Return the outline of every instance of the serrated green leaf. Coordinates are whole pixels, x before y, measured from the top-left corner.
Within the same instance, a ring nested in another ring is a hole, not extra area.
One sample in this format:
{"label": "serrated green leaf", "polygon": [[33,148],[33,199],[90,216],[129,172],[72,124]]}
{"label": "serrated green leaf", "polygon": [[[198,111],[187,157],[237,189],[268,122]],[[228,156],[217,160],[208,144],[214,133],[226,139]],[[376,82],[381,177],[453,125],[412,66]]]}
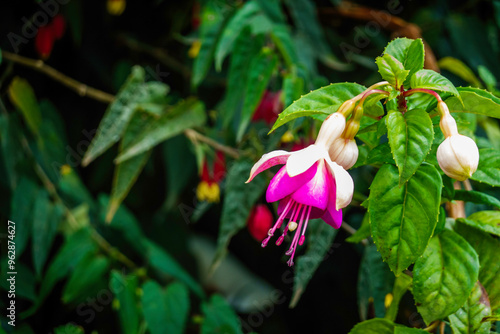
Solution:
{"label": "serrated green leaf", "polygon": [[423,69],[418,71],[412,76],[410,81],[410,85],[412,89],[423,88],[452,94],[460,99],[460,94],[455,86],[446,78],[440,74],[432,70]]}
{"label": "serrated green leaf", "polygon": [[63,290],[62,299],[63,303],[80,302],[84,302],[89,296],[97,294],[99,290],[106,287],[106,285],[102,286],[105,276],[107,273],[109,265],[109,260],[103,256],[95,256],[95,254],[90,254],[85,258],[76,266]]}
{"label": "serrated green leaf", "polygon": [[453,334],[490,334],[491,322],[482,322],[483,318],[491,315],[491,309],[489,303],[489,299],[487,294],[480,282],[477,281],[470,295],[465,303],[458,311],[453,314],[449,315],[449,318]]}
{"label": "serrated green leaf", "polygon": [[442,183],[440,175],[432,165],[422,165],[409,181],[399,187],[399,177],[397,167],[386,163],[377,173],[370,188],[369,210],[372,235],[379,251],[384,259],[397,276],[423,254],[436,225],[438,217]]}
{"label": "serrated green leaf", "polygon": [[402,63],[390,54],[385,54],[382,56],[376,58],[376,62],[378,69],[378,71],[384,80],[388,81],[391,85],[397,89],[403,84],[405,80],[409,73],[409,70],[405,70],[405,69]]}
{"label": "serrated green leaf", "polygon": [[143,307],[143,314],[149,330],[152,334],[182,334],[184,331],[189,310],[189,294],[187,288],[183,285],[179,283],[172,283],[164,291],[157,282],[149,280],[142,287],[143,292],[141,300]]}
{"label": "serrated green leaf", "polygon": [[321,263],[331,246],[334,239],[337,234],[338,230],[334,229],[320,220],[309,220],[307,238],[312,241],[309,243],[305,254],[298,257],[295,271],[293,291],[290,306],[292,308],[296,306],[302,294],[305,290],[310,280]]}
{"label": "serrated green leaf", "polygon": [[375,313],[375,317],[382,318],[385,314],[385,298],[387,294],[392,292],[394,281],[394,275],[390,270],[386,263],[383,262],[381,254],[377,250],[375,244],[370,244],[364,248],[364,252],[359,269],[357,289],[358,293],[358,306],[361,320],[366,320],[369,316],[368,311],[370,307],[370,299],[373,303],[373,308]]}
{"label": "serrated green leaf", "polygon": [[438,60],[438,65],[440,69],[446,70],[456,75],[461,78],[465,81],[473,86],[478,87],[483,86],[472,70],[464,63],[460,60],[456,58],[450,57],[445,57]]}
{"label": "serrated green leaf", "polygon": [[500,187],[500,154],[497,150],[491,149],[479,149],[479,162],[478,167],[476,171],[471,177],[471,179],[477,181],[486,183],[493,186]]}
{"label": "serrated green leaf", "polygon": [[243,333],[240,327],[240,322],[236,314],[223,298],[217,294],[213,294],[208,302],[203,302],[201,306],[202,313],[205,317],[201,326],[201,334],[225,333],[230,334],[238,334]]}
{"label": "serrated green leaf", "polygon": [[477,88],[469,87],[458,87],[457,89],[460,94],[463,104],[461,102],[458,98],[454,97],[447,98],[445,101],[451,111],[460,112],[466,112],[483,115],[496,118],[500,118],[500,99],[488,91]]}
{"label": "serrated green leaf", "polygon": [[191,98],[180,102],[174,106],[170,112],[157,119],[151,119],[135,137],[131,141],[127,149],[116,158],[116,163],[122,163],[127,160],[149,150],[161,142],[179,134],[185,130],[194,127],[203,125],[206,120],[206,116],[203,103],[193,98]]}
{"label": "serrated green leaf", "polygon": [[421,39],[416,39],[414,40],[406,38],[396,38],[388,44],[384,51],[384,54],[389,54],[401,62],[406,70],[409,70],[409,73],[404,83],[405,87],[408,87],[410,80],[414,73],[415,73],[423,68],[425,59],[424,54],[424,47],[423,43]]}
{"label": "serrated green leaf", "polygon": [[354,326],[348,334],[393,334],[394,330],[396,326],[393,322],[386,319],[379,318],[376,318],[361,322]]}
{"label": "serrated green leaf", "polygon": [[256,178],[251,182],[247,184],[243,182],[248,176],[253,164],[245,160],[241,160],[235,162],[228,171],[224,199],[217,243],[217,249],[211,267],[212,272],[220,263],[227,253],[227,248],[232,237],[240,230],[245,227],[252,208],[255,203],[264,191],[266,184],[265,178],[261,176]]}
{"label": "serrated green leaf", "polygon": [[385,163],[392,164],[396,165],[391,150],[389,143],[384,143],[379,145],[374,148],[369,152],[365,162],[365,164],[374,165],[381,165]]}
{"label": "serrated green leaf", "polygon": [[486,290],[488,294],[493,315],[500,311],[500,261],[498,261],[498,254],[500,254],[500,241],[488,234],[459,222],[457,222],[455,229],[461,235],[462,235],[475,250],[478,254],[480,263],[479,280]]}
{"label": "serrated green leaf", "polygon": [[470,226],[481,230],[487,233],[493,234],[500,237],[500,211],[481,211],[473,214],[466,218],[459,219],[459,221]]}
{"label": "serrated green leaf", "polygon": [[440,234],[433,237],[423,255],[416,261],[413,272],[413,293],[417,308],[424,320],[428,324],[437,319],[441,319],[457,311],[467,300],[478,278],[479,268],[479,261],[477,253],[460,235],[450,230],[445,229]]}
{"label": "serrated green leaf", "polygon": [[138,302],[138,297],[136,292],[138,287],[138,280],[137,276],[123,274],[116,270],[111,270],[109,286],[115,297],[118,302],[118,308],[117,312],[123,334],[135,334],[139,332],[140,318],[140,312]]}
{"label": "serrated green leaf", "polygon": [[398,167],[400,176],[399,183],[401,185],[411,178],[422,163],[430,150],[433,141],[434,133],[431,119],[425,111],[421,110],[411,110],[403,115],[398,111],[390,111],[387,116],[388,139],[394,159]]}
{"label": "serrated green leaf", "polygon": [[278,59],[276,55],[265,48],[263,48],[257,57],[253,59],[249,66],[249,72],[247,81],[245,87],[245,93],[238,131],[237,132],[237,141],[241,140],[248,125],[268,85],[272,75],[275,70],[278,63]]}
{"label": "serrated green leaf", "polygon": [[19,109],[32,133],[36,135],[42,122],[42,117],[38,102],[34,93],[33,89],[27,80],[16,76],[12,81],[8,88],[9,97],[12,103]]}
{"label": "serrated green leaf", "polygon": [[271,132],[290,121],[302,116],[321,115],[329,115],[337,111],[341,104],[363,92],[366,88],[361,85],[353,83],[336,83],[315,90],[303,96],[288,107],[279,115],[277,120],[270,131]]}
{"label": "serrated green leaf", "polygon": [[[223,29],[215,50],[215,66],[217,71],[221,70],[224,58],[230,53],[238,36],[248,23],[251,18],[260,12],[260,6],[255,2],[251,1],[246,3],[240,8],[237,11],[229,20]],[[203,36],[202,37],[202,43],[203,41]]]}

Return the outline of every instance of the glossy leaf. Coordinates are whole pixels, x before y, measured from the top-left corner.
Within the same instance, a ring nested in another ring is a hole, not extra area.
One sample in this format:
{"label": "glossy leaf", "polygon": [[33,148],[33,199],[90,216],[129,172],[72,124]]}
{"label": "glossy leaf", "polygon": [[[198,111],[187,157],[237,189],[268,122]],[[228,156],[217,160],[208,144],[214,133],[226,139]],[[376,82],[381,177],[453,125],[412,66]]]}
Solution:
{"label": "glossy leaf", "polygon": [[168,139],[181,133],[185,130],[193,127],[200,126],[205,123],[206,117],[204,107],[202,103],[194,99],[187,99],[174,106],[170,112],[159,118],[151,120],[146,127],[143,128],[131,141],[128,148],[116,158],[116,163],[121,163],[137,155],[147,151],[163,141]]}
{"label": "glossy leaf", "polygon": [[477,181],[486,183],[490,185],[500,187],[500,154],[497,150],[491,149],[479,149],[479,162],[477,170],[472,176],[471,179]]}
{"label": "glossy leaf", "polygon": [[412,89],[421,88],[433,90],[451,94],[455,96],[459,97],[460,95],[456,87],[446,78],[440,74],[432,70],[423,69],[415,73],[411,78],[410,85]]}
{"label": "glossy leaf", "polygon": [[399,187],[399,175],[396,167],[386,163],[377,173],[370,188],[369,210],[372,235],[379,251],[391,269],[397,276],[422,255],[432,235],[438,219],[442,183],[440,175],[432,165],[422,165],[409,181]]}
{"label": "glossy leaf", "polygon": [[470,295],[464,305],[456,312],[450,315],[449,318],[451,325],[454,334],[471,334],[475,333],[480,334],[490,334],[491,322],[482,322],[483,318],[491,315],[491,310],[488,295],[478,280],[475,285]]}
{"label": "glossy leaf", "polygon": [[91,254],[81,261],[80,261],[73,272],[64,288],[62,296],[62,301],[65,303],[78,302],[84,302],[90,295],[94,295],[98,293],[100,289],[105,288],[104,279],[108,271],[109,261],[105,256],[97,256]]}
{"label": "glossy leaf", "polygon": [[500,237],[500,211],[481,211],[475,213],[471,215],[465,219],[461,218],[460,221],[468,225],[481,230],[487,233],[493,234]]}
{"label": "glossy leaf", "polygon": [[459,87],[458,91],[463,102],[463,105],[457,97],[451,97],[446,99],[445,101],[451,111],[467,112],[477,114],[489,116],[489,117],[500,118],[500,99],[488,91],[477,88],[467,87]]}
{"label": "glossy leaf", "polygon": [[385,54],[382,56],[376,58],[376,63],[378,67],[378,70],[383,79],[387,81],[394,87],[398,89],[404,82],[410,71],[405,69],[402,63],[394,57],[389,54]]}
{"label": "glossy leaf", "polygon": [[415,328],[411,328],[399,326],[397,326],[396,328],[395,326],[394,334],[424,334],[428,333],[428,332],[422,329]]}
{"label": "glossy leaf", "polygon": [[418,310],[427,324],[456,312],[466,301],[478,278],[479,268],[479,261],[477,253],[460,235],[452,231],[445,229],[438,235],[434,236],[431,240],[422,257],[417,260],[414,267],[413,293]]}
{"label": "glossy leaf", "polygon": [[233,310],[221,296],[213,294],[208,302],[203,302],[201,306],[202,313],[205,317],[201,326],[201,334],[225,333],[238,334],[243,333],[240,327],[240,322],[237,315]]}
{"label": "glossy leaf", "polygon": [[306,238],[309,240],[308,247],[305,254],[298,257],[295,270],[293,292],[290,304],[292,308],[296,306],[302,294],[305,290],[310,280],[330,249],[333,241],[338,231],[320,220],[311,220],[309,223]]}
{"label": "glossy leaf", "polygon": [[428,114],[422,110],[411,110],[403,115],[398,111],[390,111],[387,116],[386,121],[387,123],[389,144],[400,174],[399,183],[401,185],[410,179],[425,159],[431,148],[434,135],[433,131],[432,122]]}
{"label": "glossy leaf", "polygon": [[396,326],[393,322],[386,319],[380,318],[376,318],[361,322],[354,326],[348,334],[393,334]]}
{"label": "glossy leaf", "polygon": [[392,56],[396,59],[403,64],[404,69],[408,70],[409,73],[404,82],[404,86],[408,87],[410,80],[414,73],[415,73],[423,68],[425,59],[424,54],[424,46],[422,40],[420,39],[396,38],[388,44],[384,51],[384,54],[388,54]]}
{"label": "glossy leaf", "polygon": [[110,276],[109,286],[117,301],[117,311],[120,322],[122,333],[129,334],[138,333],[140,320],[140,313],[138,305],[138,298],[136,292],[138,288],[138,280],[137,276],[123,274],[116,270],[112,270]]}
{"label": "glossy leaf", "polygon": [[266,186],[266,180],[263,175],[258,176],[251,182],[247,184],[241,181],[247,179],[253,164],[246,160],[241,160],[234,163],[228,171],[226,181],[226,185],[218,236],[216,253],[211,266],[212,273],[227,254],[227,248],[232,237],[240,230],[245,227],[251,210],[264,191]]}
{"label": "glossy leaf", "polygon": [[38,102],[34,93],[33,89],[26,79],[15,77],[12,81],[8,88],[9,97],[13,104],[19,109],[32,133],[38,134],[39,128],[42,122],[42,117]]}

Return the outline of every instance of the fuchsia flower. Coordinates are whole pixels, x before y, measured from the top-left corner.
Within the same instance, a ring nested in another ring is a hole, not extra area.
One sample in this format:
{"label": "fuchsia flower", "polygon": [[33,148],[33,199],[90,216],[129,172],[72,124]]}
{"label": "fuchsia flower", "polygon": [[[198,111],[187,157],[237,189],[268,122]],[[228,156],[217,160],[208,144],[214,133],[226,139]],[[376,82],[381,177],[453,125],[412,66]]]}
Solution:
{"label": "fuchsia flower", "polygon": [[248,182],[261,172],[273,166],[280,164],[285,164],[274,177],[271,181],[266,193],[266,201],[271,202],[279,201],[278,213],[279,217],[276,223],[268,232],[268,236],[262,241],[262,247],[265,247],[276,230],[280,228],[285,219],[290,219],[281,236],[277,239],[276,244],[280,245],[289,231],[293,232],[297,228],[290,247],[286,254],[290,256],[288,265],[292,267],[296,246],[304,244],[305,234],[309,219],[321,218],[332,227],[338,229],[342,222],[342,209],[351,202],[354,187],[352,179],[345,169],[331,160],[328,151],[330,146],[344,131],[346,121],[344,116],[338,112],[330,116],[322,125],[315,143],[302,150],[291,152],[279,150],[265,154],[252,168]]}

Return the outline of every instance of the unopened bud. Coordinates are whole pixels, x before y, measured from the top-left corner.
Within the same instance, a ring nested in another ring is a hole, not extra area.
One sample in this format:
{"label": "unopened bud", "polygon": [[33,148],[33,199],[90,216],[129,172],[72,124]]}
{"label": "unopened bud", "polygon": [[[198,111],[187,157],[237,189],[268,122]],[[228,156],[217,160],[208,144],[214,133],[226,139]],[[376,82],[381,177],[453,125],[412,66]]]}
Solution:
{"label": "unopened bud", "polygon": [[334,113],[327,118],[323,123],[321,127],[318,135],[315,144],[319,146],[323,145],[327,148],[342,134],[345,128],[346,122],[345,116],[340,113]]}
{"label": "unopened bud", "polygon": [[445,174],[454,179],[461,181],[468,179],[477,169],[479,158],[479,153],[476,143],[471,138],[457,133],[457,134],[448,137],[439,145],[437,152],[437,158],[439,165]]}
{"label": "unopened bud", "polygon": [[346,117],[354,110],[355,105],[355,101],[351,100],[347,100],[340,106],[337,112],[343,114],[345,118]]}
{"label": "unopened bud", "polygon": [[441,117],[440,123],[440,127],[445,137],[445,138],[458,134],[457,125],[455,120],[452,116],[451,114],[447,113]]}
{"label": "unopened bud", "polygon": [[346,170],[350,168],[356,163],[358,156],[359,152],[355,140],[342,138],[337,138],[329,148],[329,154],[332,161],[334,161],[341,166]]}

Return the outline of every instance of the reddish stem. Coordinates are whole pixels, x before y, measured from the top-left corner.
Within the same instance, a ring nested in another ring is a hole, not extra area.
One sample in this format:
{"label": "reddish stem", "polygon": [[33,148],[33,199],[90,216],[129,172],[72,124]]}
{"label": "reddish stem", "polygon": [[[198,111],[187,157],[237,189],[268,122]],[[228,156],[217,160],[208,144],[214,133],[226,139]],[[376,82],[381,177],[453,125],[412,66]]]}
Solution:
{"label": "reddish stem", "polygon": [[419,88],[414,88],[416,89],[411,89],[404,92],[403,95],[405,97],[412,95],[415,93],[424,93],[432,95],[439,101],[442,101],[441,97],[434,91],[429,89]]}

